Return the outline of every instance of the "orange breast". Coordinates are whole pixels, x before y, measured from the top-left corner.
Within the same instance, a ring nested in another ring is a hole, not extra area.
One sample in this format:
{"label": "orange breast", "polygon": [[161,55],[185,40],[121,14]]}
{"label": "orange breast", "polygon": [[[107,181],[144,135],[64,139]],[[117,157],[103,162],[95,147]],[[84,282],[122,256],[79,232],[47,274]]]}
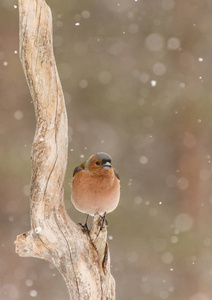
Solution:
{"label": "orange breast", "polygon": [[75,207],[80,211],[88,214],[93,215],[98,211],[101,215],[105,212],[109,213],[114,210],[117,206],[119,201],[120,195],[120,182],[114,174],[113,168],[109,170],[102,170],[105,172],[100,175],[90,175],[87,171],[83,170],[75,174],[72,180],[72,195],[71,200]]}

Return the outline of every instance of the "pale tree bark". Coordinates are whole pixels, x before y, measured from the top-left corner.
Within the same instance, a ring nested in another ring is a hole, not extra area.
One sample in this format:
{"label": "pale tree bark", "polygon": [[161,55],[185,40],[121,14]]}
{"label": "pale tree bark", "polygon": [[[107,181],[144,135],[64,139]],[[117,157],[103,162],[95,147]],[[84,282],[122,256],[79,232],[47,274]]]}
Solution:
{"label": "pale tree bark", "polygon": [[19,0],[20,57],[34,104],[37,125],[32,148],[31,206],[31,230],[18,236],[16,242],[16,252],[23,257],[35,257],[47,260],[53,263],[61,273],[68,287],[70,298],[75,300],[88,299],[96,300],[103,299],[115,299],[115,282],[110,272],[110,257],[107,242],[107,230],[105,226],[100,226],[101,217],[97,214],[94,219],[90,233],[83,233],[82,228],[71,220],[66,211],[64,204],[64,180],[67,162],[68,134],[67,117],[63,93],[54,58],[52,42],[52,18],[50,9],[44,0]]}

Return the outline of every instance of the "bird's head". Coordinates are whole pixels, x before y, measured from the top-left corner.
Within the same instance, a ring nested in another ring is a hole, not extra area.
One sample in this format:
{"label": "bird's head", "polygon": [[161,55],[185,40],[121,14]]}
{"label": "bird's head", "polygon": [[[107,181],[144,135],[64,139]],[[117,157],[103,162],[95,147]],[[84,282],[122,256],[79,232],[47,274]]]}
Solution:
{"label": "bird's head", "polygon": [[106,153],[102,152],[98,152],[90,157],[87,161],[85,165],[85,169],[94,174],[103,175],[109,172],[109,173],[112,171],[111,156]]}

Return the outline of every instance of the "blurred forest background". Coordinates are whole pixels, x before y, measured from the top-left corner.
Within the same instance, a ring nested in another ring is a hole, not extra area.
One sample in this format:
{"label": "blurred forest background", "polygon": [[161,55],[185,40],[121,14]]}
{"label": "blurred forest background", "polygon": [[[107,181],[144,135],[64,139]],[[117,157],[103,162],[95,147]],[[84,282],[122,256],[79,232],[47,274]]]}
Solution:
{"label": "blurred forest background", "polygon": [[[211,165],[212,145],[212,0],[111,0],[71,0],[48,0],[53,14],[55,56],[66,100],[69,122],[69,159],[65,185],[66,207],[71,217],[77,222],[84,222],[85,215],[78,213],[70,202],[70,182],[74,167],[97,151],[105,151],[112,155],[115,168],[119,171],[122,186],[120,206],[108,216],[109,226],[108,230],[112,264],[112,272],[116,281],[117,299],[148,300],[168,299],[173,300],[212,300],[212,169]],[[47,262],[30,258],[21,258],[15,254],[14,242],[17,235],[30,229],[29,207],[30,165],[30,155],[35,127],[34,109],[18,55],[18,12],[17,1],[0,0],[0,9],[0,193],[1,197],[0,206],[0,300],[27,300],[33,298],[43,300],[69,299],[64,281],[54,266]]]}

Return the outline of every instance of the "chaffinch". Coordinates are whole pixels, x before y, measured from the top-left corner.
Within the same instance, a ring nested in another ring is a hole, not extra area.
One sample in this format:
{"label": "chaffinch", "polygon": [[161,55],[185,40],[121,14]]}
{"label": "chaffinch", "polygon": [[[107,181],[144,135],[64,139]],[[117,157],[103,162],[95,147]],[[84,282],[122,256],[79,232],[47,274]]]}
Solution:
{"label": "chaffinch", "polygon": [[78,166],[74,169],[72,183],[72,191],[71,200],[74,205],[76,209],[83,213],[88,213],[85,225],[87,228],[87,220],[89,215],[93,216],[97,211],[101,216],[105,216],[107,212],[108,213],[112,212],[117,206],[119,201],[120,195],[120,179],[118,174],[112,166],[111,161],[111,156],[107,154],[102,152],[98,152],[90,157],[89,159]]}

